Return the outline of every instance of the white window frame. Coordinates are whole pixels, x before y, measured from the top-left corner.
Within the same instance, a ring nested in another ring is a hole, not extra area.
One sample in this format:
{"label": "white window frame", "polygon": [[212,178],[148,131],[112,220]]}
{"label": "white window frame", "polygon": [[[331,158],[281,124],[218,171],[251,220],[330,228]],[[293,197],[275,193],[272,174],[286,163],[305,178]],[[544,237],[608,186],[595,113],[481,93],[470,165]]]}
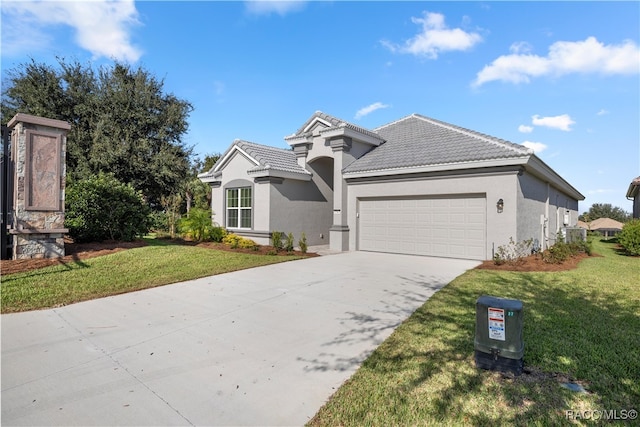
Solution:
{"label": "white window frame", "polygon": [[[253,225],[253,190],[251,186],[246,186],[244,187],[239,187],[227,188],[225,192],[226,204],[226,227],[232,229],[252,229]],[[242,214],[248,213],[249,225],[243,227],[243,219],[248,218]],[[231,224],[232,217],[229,213],[235,210],[235,222]],[[234,199],[230,199],[231,193],[235,193],[235,199],[235,203],[229,203]],[[242,192],[248,192],[248,196]],[[230,206],[234,204],[237,206]]]}

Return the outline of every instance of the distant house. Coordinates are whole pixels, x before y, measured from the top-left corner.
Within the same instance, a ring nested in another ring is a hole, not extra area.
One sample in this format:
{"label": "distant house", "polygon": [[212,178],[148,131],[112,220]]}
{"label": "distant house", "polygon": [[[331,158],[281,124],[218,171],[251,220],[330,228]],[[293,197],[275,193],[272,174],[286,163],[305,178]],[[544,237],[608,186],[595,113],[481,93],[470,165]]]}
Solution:
{"label": "distant house", "polygon": [[632,216],[634,218],[640,218],[640,177],[636,177],[638,178],[633,179],[629,186],[626,196],[627,198],[633,201]]}
{"label": "distant house", "polygon": [[597,232],[601,234],[605,237],[612,237],[621,231],[624,224],[610,218],[600,218],[589,222],[578,221],[578,226],[594,232]]}
{"label": "distant house", "polygon": [[585,197],[526,147],[417,114],[413,114],[377,128],[369,130],[321,112],[316,112],[293,134],[284,138],[290,149],[282,149],[241,140],[235,140],[213,167],[198,178],[211,185],[214,220],[233,232],[252,239],[261,244],[268,244],[272,231],[292,232],[296,240],[304,231],[309,245],[329,245],[331,249],[342,251],[362,250],[482,260],[490,259],[498,246],[507,244],[511,238],[516,241],[535,239],[543,250],[555,242],[563,227],[577,225],[578,201]]}

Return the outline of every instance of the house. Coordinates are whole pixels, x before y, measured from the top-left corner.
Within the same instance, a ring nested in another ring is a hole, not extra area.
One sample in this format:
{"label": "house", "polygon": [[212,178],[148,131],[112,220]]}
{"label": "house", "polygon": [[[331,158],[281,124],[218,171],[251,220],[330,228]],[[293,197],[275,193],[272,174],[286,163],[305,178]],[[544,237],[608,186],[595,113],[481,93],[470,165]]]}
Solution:
{"label": "house", "polygon": [[198,177],[211,185],[214,220],[233,232],[250,238],[261,244],[268,244],[271,231],[293,232],[296,241],[304,231],[309,245],[329,245],[331,249],[342,251],[362,250],[483,260],[491,259],[496,248],[513,240],[535,239],[543,249],[553,244],[562,227],[577,225],[578,201],[585,197],[526,147],[417,114],[413,114],[377,128],[369,130],[321,112],[316,112],[293,134],[284,138],[290,149],[282,149],[236,139],[212,168]]}
{"label": "house", "polygon": [[578,226],[594,232],[597,232],[601,234],[606,238],[614,236],[622,230],[624,224],[618,221],[614,220],[610,218],[599,218],[589,222],[585,222],[579,221]]}
{"label": "house", "polygon": [[632,216],[634,218],[640,218],[640,176],[632,180],[627,191],[626,198],[633,201]]}

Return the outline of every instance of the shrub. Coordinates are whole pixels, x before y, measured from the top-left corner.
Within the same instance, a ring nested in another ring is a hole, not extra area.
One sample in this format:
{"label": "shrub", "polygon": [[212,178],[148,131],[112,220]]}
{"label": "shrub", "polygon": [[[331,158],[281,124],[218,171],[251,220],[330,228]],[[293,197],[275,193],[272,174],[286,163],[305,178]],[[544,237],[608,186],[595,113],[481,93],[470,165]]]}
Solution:
{"label": "shrub", "polygon": [[546,250],[542,252],[542,260],[547,263],[556,264],[560,264],[567,260],[571,254],[571,250],[568,244],[561,240]]}
{"label": "shrub", "polygon": [[185,218],[180,219],[179,226],[180,231],[196,241],[209,240],[213,232],[213,228],[211,217],[211,211],[199,208],[192,208]]}
{"label": "shrub", "polygon": [[283,245],[282,240],[283,236],[283,232],[277,231],[272,231],[271,236],[272,244],[274,248],[278,251],[283,249]]}
{"label": "shrub", "polygon": [[627,222],[623,227],[621,232],[617,234],[618,242],[626,252],[627,254],[636,256],[640,255],[640,219],[634,219]]}
{"label": "shrub", "polygon": [[211,240],[215,242],[222,242],[224,238],[227,234],[227,231],[223,228],[219,226],[213,226],[210,231],[210,236],[209,234],[210,240]]}
{"label": "shrub", "polygon": [[151,231],[158,232],[164,232],[168,233],[170,231],[168,223],[168,216],[166,212],[160,211],[152,211],[149,216],[149,227]]}
{"label": "shrub", "polygon": [[73,183],[66,189],[65,212],[65,226],[69,229],[69,233],[73,239],[79,242],[91,242],[107,240],[121,240],[130,241],[139,236],[145,235],[150,230],[150,209],[144,201],[142,195],[129,184],[123,184],[111,175],[101,174]]}
{"label": "shrub", "polygon": [[301,236],[298,242],[298,245],[302,253],[306,253],[308,248],[306,237],[305,233],[303,232],[302,231]]}
{"label": "shrub", "polygon": [[294,249],[294,236],[291,232],[286,236],[286,240],[285,245],[284,247],[287,252],[292,252]]}
{"label": "shrub", "polygon": [[511,264],[517,264],[523,262],[525,257],[531,255],[533,251],[533,238],[516,243],[511,237],[508,244],[499,246],[494,255],[493,260],[496,265],[501,265],[506,263]]}
{"label": "shrub", "polygon": [[248,249],[252,249],[257,250],[258,246],[253,240],[242,237],[232,233],[228,233],[230,234],[226,234],[222,240],[222,243],[227,245],[234,249],[239,248]]}

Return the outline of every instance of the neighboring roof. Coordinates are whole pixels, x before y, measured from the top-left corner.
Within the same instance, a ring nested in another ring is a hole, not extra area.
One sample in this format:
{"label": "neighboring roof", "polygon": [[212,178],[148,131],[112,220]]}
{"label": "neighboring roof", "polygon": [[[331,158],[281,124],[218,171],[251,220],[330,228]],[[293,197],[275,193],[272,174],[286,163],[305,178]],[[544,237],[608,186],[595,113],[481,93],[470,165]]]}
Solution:
{"label": "neighboring roof", "polygon": [[296,174],[310,177],[311,173],[298,164],[295,153],[291,150],[283,149],[242,140],[235,140],[231,146],[220,158],[208,172],[198,175],[199,179],[205,179],[217,177],[223,167],[231,158],[234,152],[238,151],[244,154],[251,161],[255,164],[255,167],[248,169],[248,174],[257,174],[261,172],[269,172],[269,175],[278,175],[278,172],[283,172],[287,174]]}
{"label": "neighboring roof", "polygon": [[610,218],[599,218],[594,220],[589,223],[590,230],[594,231],[597,230],[605,230],[603,229],[612,230],[621,230],[624,224],[618,221],[614,220]]}
{"label": "neighboring roof", "polygon": [[516,158],[527,158],[533,154],[528,148],[507,141],[416,114],[414,114],[373,130],[387,141],[355,161],[345,168],[344,173],[390,170],[403,168],[463,163],[485,160]]}
{"label": "neighboring roof", "polygon": [[629,186],[626,196],[628,198],[634,198],[638,197],[640,189],[640,176],[634,179],[633,179]]}
{"label": "neighboring roof", "polygon": [[577,225],[578,227],[586,229],[589,229],[589,224],[590,223],[579,220],[578,219]]}

